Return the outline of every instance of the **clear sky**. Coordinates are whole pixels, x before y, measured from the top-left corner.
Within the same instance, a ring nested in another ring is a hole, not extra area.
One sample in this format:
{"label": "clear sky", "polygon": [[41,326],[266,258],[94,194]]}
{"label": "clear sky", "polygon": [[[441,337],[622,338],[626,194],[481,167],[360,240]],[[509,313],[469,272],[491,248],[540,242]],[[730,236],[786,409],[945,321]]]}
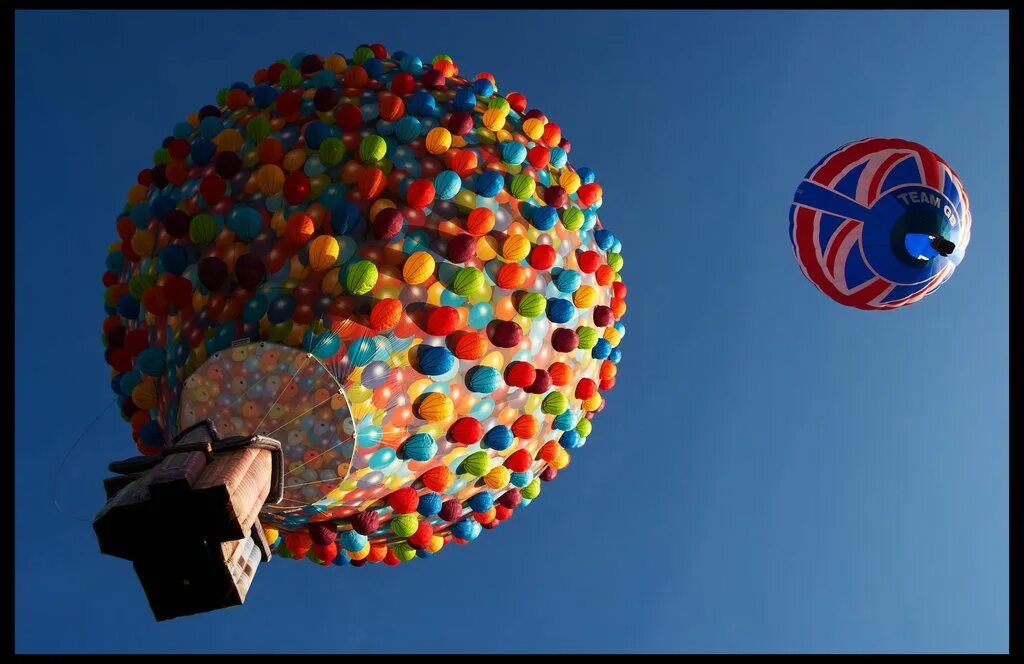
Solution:
{"label": "clear sky", "polygon": [[[15,26],[16,188],[16,525],[16,649],[25,652],[453,652],[1004,651],[1008,646],[1008,18],[1007,12],[256,12],[19,12]],[[586,445],[536,502],[499,529],[431,559],[397,567],[327,568],[278,558],[261,568],[245,606],[157,625],[128,562],[100,555],[88,521],[101,504],[106,462],[135,454],[129,428],[111,408],[72,452],[59,482],[64,515],[53,504],[54,473],[73,440],[112,399],[101,341],[103,263],[126,192],[171,128],[229,84],[296,52],[351,53],[359,43],[375,41],[425,58],[449,52],[466,74],[490,70],[503,91],[520,90],[572,140],[572,162],[594,168],[606,195],[600,218],[623,240],[629,307],[618,382]],[[843,308],[822,295],[800,274],[787,235],[789,201],[808,167],[840,144],[868,136],[897,136],[921,142],[948,159],[967,185],[974,221],[970,248],[953,279],[926,300],[899,312],[876,313]]]}

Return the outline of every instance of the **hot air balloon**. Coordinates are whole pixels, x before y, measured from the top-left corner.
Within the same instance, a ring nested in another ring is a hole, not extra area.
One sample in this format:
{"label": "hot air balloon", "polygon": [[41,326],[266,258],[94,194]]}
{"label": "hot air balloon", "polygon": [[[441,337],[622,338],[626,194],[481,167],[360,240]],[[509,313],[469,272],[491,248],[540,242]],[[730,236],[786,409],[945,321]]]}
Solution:
{"label": "hot air balloon", "polygon": [[822,159],[807,174],[797,191],[790,211],[790,237],[798,264],[807,278],[824,293],[841,304],[867,310],[889,310],[916,303],[947,281],[963,258],[970,238],[971,216],[966,192],[956,172],[940,157],[920,144],[897,138],[870,138],[846,144]]}
{"label": "hot air balloon", "polygon": [[626,306],[620,242],[598,219],[603,193],[593,170],[568,163],[571,146],[559,126],[515,91],[502,95],[490,73],[464,79],[449,55],[428,61],[375,44],[358,47],[353,56],[300,54],[256,71],[251,83],[236,82],[173,129],[131,187],[106,262],[104,340],[112,385],[141,456],[112,464],[107,503],[93,523],[103,552],[132,560],[158,620],[241,603],[257,566],[275,554],[328,566],[392,565],[430,557],[451,543],[466,544],[532,502],[591,436],[592,420],[616,379]]}

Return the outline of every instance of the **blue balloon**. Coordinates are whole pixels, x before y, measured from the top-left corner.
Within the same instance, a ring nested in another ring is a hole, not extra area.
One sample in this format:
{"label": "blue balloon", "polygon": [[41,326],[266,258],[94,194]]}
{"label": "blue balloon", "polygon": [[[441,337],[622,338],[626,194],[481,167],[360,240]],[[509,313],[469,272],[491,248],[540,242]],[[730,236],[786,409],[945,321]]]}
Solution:
{"label": "blue balloon", "polygon": [[125,396],[130,397],[132,392],[142,380],[141,377],[137,371],[129,371],[119,377],[118,393]]}
{"label": "blue balloon", "polygon": [[527,147],[516,141],[504,141],[500,145],[502,160],[505,162],[514,165],[520,165],[527,157]]}
{"label": "blue balloon", "polygon": [[495,90],[493,83],[489,80],[485,78],[481,78],[473,84],[473,90],[475,94],[485,98],[490,97],[494,94]]}
{"label": "blue balloon", "polygon": [[552,298],[547,301],[546,312],[548,319],[555,323],[567,323],[575,314],[575,307],[570,301],[559,298]]}
{"label": "blue balloon", "polygon": [[235,223],[236,227],[234,230],[238,239],[245,242],[250,242],[262,231],[263,219],[256,209],[245,206],[235,208],[238,212]]}
{"label": "blue balloon", "polygon": [[151,207],[144,203],[133,205],[130,212],[130,217],[137,228],[142,229],[147,229],[151,215]]}
{"label": "blue balloon", "polygon": [[152,207],[152,216],[161,221],[165,220],[168,213],[174,209],[177,203],[171,197],[164,195],[160,195],[153,200]]}
{"label": "blue balloon", "polygon": [[580,178],[582,184],[588,184],[594,182],[596,178],[596,175],[593,170],[586,166],[578,168],[576,172]]}
{"label": "blue balloon", "polygon": [[424,90],[422,90],[414,94],[407,107],[415,114],[422,116],[432,116],[436,108],[436,102],[432,94]]}
{"label": "blue balloon", "polygon": [[318,149],[323,141],[330,136],[330,128],[324,123],[320,121],[315,121],[307,125],[304,134],[307,146],[312,149]]}
{"label": "blue balloon", "polygon": [[483,513],[487,512],[492,507],[494,503],[493,495],[487,491],[483,491],[474,495],[467,500],[467,504],[474,512]]}
{"label": "blue balloon", "polygon": [[115,272],[119,272],[123,267],[125,259],[123,254],[120,250],[116,250],[109,253],[106,258],[105,263],[108,270]]}
{"label": "blue balloon", "polygon": [[577,271],[570,269],[562,269],[554,279],[555,286],[560,292],[567,293],[572,293],[579,289],[582,281],[582,275]]}
{"label": "blue balloon", "polygon": [[[136,360],[136,366],[142,374],[153,377],[159,377],[163,372],[165,368],[165,357],[164,350],[159,348],[147,348],[140,353]],[[229,323],[233,327],[233,323]]]}
{"label": "blue balloon", "polygon": [[266,313],[269,306],[269,302],[266,296],[262,293],[256,293],[246,302],[241,314],[242,318],[245,323],[257,323]]}
{"label": "blue balloon", "polygon": [[419,57],[412,55],[407,55],[399,59],[401,71],[415,75],[419,75],[422,71],[425,65]]}
{"label": "blue balloon", "polygon": [[368,58],[362,65],[365,70],[370,77],[375,79],[380,77],[384,72],[384,64],[379,58]]}
{"label": "blue balloon", "polygon": [[402,453],[404,458],[419,461],[427,461],[433,457],[438,451],[438,447],[432,436],[426,433],[417,433],[406,440],[402,446]]}
{"label": "blue balloon", "polygon": [[278,324],[290,319],[295,307],[295,300],[290,294],[281,294],[272,301],[268,310],[267,315],[269,321],[274,324]]}
{"label": "blue balloon", "polygon": [[614,243],[614,237],[611,232],[605,229],[599,229],[594,231],[594,239],[600,249],[604,251],[608,251]]}
{"label": "blue balloon", "polygon": [[448,373],[454,365],[456,357],[445,347],[421,345],[419,352],[418,359],[419,371],[424,374],[430,376],[439,376]]}
{"label": "blue balloon", "polygon": [[621,360],[621,356],[622,354],[620,349],[616,347],[611,350],[607,359],[613,363],[618,364]]}
{"label": "blue balloon", "polygon": [[[190,151],[190,156],[194,164],[199,165],[205,165],[209,163],[213,157],[216,151],[216,145],[209,140],[202,138],[193,142]],[[211,118],[207,117],[204,121]]]}
{"label": "blue balloon", "polygon": [[486,447],[500,451],[508,449],[514,441],[514,436],[508,426],[498,425],[487,431],[483,438],[483,443]]}
{"label": "blue balloon", "polygon": [[479,523],[470,518],[466,518],[455,523],[451,528],[451,532],[457,538],[466,541],[472,541],[478,537],[482,529]]}
{"label": "blue balloon", "polygon": [[207,139],[211,139],[217,136],[223,129],[223,121],[218,117],[210,115],[204,118],[199,125],[199,131],[201,136]]}
{"label": "blue balloon", "polygon": [[583,439],[579,435],[577,431],[573,430],[563,432],[559,439],[559,443],[563,448],[570,449],[575,449],[581,447],[583,443]]}
{"label": "blue balloon", "polygon": [[356,227],[360,220],[360,213],[355,204],[347,200],[343,200],[332,209],[331,224],[336,235],[344,235]]}
{"label": "blue balloon", "polygon": [[455,197],[461,189],[462,183],[461,177],[453,171],[446,170],[439,173],[434,180],[435,194],[436,198],[443,200],[449,200]]}
{"label": "blue balloon", "polygon": [[353,552],[360,551],[368,545],[368,537],[353,530],[347,530],[340,533],[338,540],[340,545],[344,550]]}
{"label": "blue balloon", "polygon": [[550,166],[556,168],[563,168],[567,161],[567,155],[564,149],[558,146],[550,148]]}
{"label": "blue balloon", "polygon": [[476,188],[477,194],[486,198],[491,198],[500,193],[504,185],[504,175],[494,170],[486,170],[476,178]]}
{"label": "blue balloon", "polygon": [[488,366],[479,365],[470,369],[466,375],[465,382],[468,389],[472,392],[480,394],[488,394],[498,389],[501,381],[501,374],[496,368]]}
{"label": "blue balloon", "polygon": [[405,115],[395,124],[395,132],[396,136],[401,142],[406,143],[412,142],[421,135],[422,129],[422,123],[416,117],[409,115]]}
{"label": "blue balloon", "polygon": [[186,139],[190,136],[194,129],[194,128],[189,122],[183,122],[176,125],[173,131],[174,138],[182,139]]}
{"label": "blue balloon", "polygon": [[188,252],[184,246],[171,244],[165,247],[161,251],[159,260],[163,270],[171,274],[180,276],[184,271],[188,264]]}
{"label": "blue balloon", "polygon": [[371,457],[368,464],[371,469],[379,470],[388,466],[395,460],[396,456],[395,451],[387,446],[376,451]]}
{"label": "blue balloon", "polygon": [[422,516],[429,517],[437,515],[441,510],[443,502],[442,496],[436,493],[424,493],[419,498],[417,510]]}
{"label": "blue balloon", "polygon": [[262,83],[254,87],[252,93],[254,104],[257,108],[264,108],[274,103],[278,94],[277,89],[268,84]]}
{"label": "blue balloon", "polygon": [[559,219],[557,210],[553,207],[545,205],[537,208],[532,212],[531,222],[534,227],[541,231],[546,231],[552,229]]}
{"label": "blue balloon", "polygon": [[533,473],[529,471],[525,471],[523,472],[512,472],[510,478],[510,482],[514,487],[523,488],[532,482],[533,478]]}
{"label": "blue balloon", "polygon": [[130,320],[137,320],[140,312],[140,305],[139,301],[133,298],[129,293],[124,293],[118,301],[116,310],[118,314]]}
{"label": "blue balloon", "polygon": [[159,424],[155,421],[151,421],[140,427],[139,436],[143,444],[152,447],[162,447],[164,444],[163,432]]}
{"label": "blue balloon", "polygon": [[567,410],[556,416],[552,424],[552,429],[563,431],[567,431],[574,428],[576,424],[575,417],[571,410]]}
{"label": "blue balloon", "polygon": [[596,359],[603,359],[607,358],[611,351],[611,347],[610,343],[607,339],[601,338],[597,342],[591,350],[592,357]]}
{"label": "blue balloon", "polygon": [[457,110],[468,111],[474,108],[477,100],[474,91],[468,88],[461,88],[454,96],[451,103]]}

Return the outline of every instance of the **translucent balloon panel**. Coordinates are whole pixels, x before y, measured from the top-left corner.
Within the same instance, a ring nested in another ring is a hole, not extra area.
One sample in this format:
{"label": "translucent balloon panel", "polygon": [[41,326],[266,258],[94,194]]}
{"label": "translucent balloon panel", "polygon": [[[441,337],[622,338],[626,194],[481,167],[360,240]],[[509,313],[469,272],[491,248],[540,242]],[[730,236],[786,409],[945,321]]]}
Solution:
{"label": "translucent balloon panel", "polygon": [[306,509],[319,504],[348,476],[355,443],[355,431],[348,403],[340,385],[330,371],[304,350],[259,341],[215,353],[185,381],[181,395],[181,429],[208,419],[222,436],[258,434],[280,440],[284,455],[284,499],[281,504],[266,507],[271,521],[283,521],[288,513],[298,512],[302,520],[317,509]]}

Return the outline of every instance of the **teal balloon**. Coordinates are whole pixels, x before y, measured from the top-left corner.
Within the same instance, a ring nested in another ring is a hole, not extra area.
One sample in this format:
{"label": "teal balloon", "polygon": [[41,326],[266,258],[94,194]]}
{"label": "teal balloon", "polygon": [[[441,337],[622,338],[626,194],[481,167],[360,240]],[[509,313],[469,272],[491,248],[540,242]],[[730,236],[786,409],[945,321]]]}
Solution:
{"label": "teal balloon", "polygon": [[266,313],[269,306],[269,302],[266,296],[262,293],[257,293],[247,301],[242,312],[242,318],[245,323],[257,323]]}
{"label": "teal balloon", "polygon": [[136,361],[136,366],[140,372],[148,376],[158,377],[163,373],[165,366],[165,359],[164,350],[157,348],[147,348],[140,353]]}
{"label": "teal balloon", "polygon": [[390,465],[396,458],[396,452],[391,448],[385,447],[373,453],[368,463],[369,467],[375,470],[380,470]]}
{"label": "teal balloon", "polygon": [[493,319],[493,309],[489,303],[485,302],[481,302],[471,307],[468,317],[468,322],[470,326],[476,329],[483,329]]}

